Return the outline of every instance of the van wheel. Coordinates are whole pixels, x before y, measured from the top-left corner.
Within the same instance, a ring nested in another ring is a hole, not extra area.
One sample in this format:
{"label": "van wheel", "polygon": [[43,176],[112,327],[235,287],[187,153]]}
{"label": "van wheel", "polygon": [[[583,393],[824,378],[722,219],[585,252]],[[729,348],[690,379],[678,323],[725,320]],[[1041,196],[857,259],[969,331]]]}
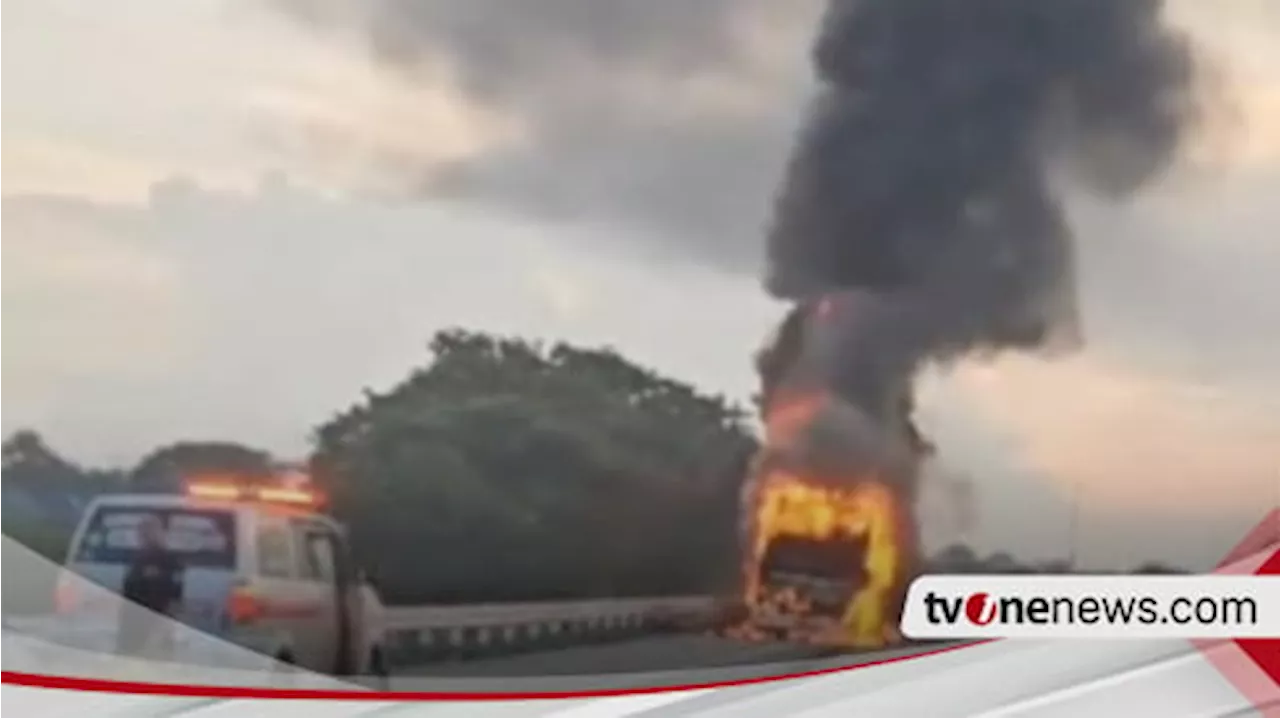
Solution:
{"label": "van wheel", "polygon": [[287,686],[291,683],[294,677],[292,669],[296,667],[296,661],[292,651],[285,649],[276,653],[274,657],[275,662],[272,668],[273,678],[273,682],[278,685]]}

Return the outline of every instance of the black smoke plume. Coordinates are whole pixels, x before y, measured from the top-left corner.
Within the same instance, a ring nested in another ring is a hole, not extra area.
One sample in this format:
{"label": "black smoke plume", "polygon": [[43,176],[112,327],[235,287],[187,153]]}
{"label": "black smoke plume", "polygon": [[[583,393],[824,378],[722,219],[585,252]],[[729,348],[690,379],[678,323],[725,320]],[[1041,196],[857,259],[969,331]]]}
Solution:
{"label": "black smoke plume", "polygon": [[923,446],[910,420],[910,380],[921,364],[981,350],[1038,349],[1057,337],[1078,342],[1072,240],[1058,194],[1068,184],[1121,200],[1167,168],[1196,117],[1194,55],[1187,39],[1163,24],[1158,0],[831,0],[812,53],[821,89],[787,169],[767,241],[770,294],[797,302],[780,340],[762,358],[766,398],[781,381],[822,382],[868,417],[889,442]]}

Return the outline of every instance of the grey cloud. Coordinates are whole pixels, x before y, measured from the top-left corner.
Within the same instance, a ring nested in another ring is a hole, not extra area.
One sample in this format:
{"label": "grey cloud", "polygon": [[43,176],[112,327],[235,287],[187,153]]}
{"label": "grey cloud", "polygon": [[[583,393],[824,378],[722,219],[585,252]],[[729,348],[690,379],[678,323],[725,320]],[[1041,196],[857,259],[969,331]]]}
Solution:
{"label": "grey cloud", "polygon": [[1110,210],[1094,205],[1076,206],[1072,213],[1079,236],[1084,332],[1094,346],[1122,355],[1127,360],[1168,371],[1211,385],[1245,387],[1254,401],[1269,403],[1280,411],[1280,333],[1280,294],[1273,279],[1280,270],[1280,243],[1275,242],[1280,215],[1270,197],[1280,196],[1280,174],[1244,177],[1191,190],[1125,211]]}
{"label": "grey cloud", "polygon": [[[470,101],[518,119],[529,135],[523,140],[459,162],[419,167],[414,189],[427,196],[481,198],[542,217],[624,222],[648,229],[668,260],[693,260],[735,271],[756,271],[760,262],[763,228],[806,89],[807,32],[818,3],[807,0],[699,0],[629,0],[609,3],[596,0],[381,0],[353,5],[297,0],[273,1],[320,32],[354,32],[389,69],[414,77],[424,67],[447,67]],[[711,97],[666,97],[653,88],[672,87],[691,76],[731,84],[757,97],[748,107],[725,110]],[[738,31],[744,26],[781,37],[797,36],[779,80],[758,76],[758,49]]]}
{"label": "grey cloud", "polygon": [[422,187],[432,195],[458,198],[482,195],[547,219],[619,220],[645,229],[667,259],[689,260],[731,271],[757,273],[761,262],[760,242],[773,190],[773,179],[782,163],[788,124],[780,120],[752,125],[742,124],[727,127],[701,126],[628,131],[624,136],[584,146],[562,137],[531,150],[518,149],[491,155],[476,163],[458,163],[425,176]]}
{"label": "grey cloud", "polygon": [[[695,72],[736,70],[747,51],[734,32],[734,20],[759,11],[775,0],[624,0],[612,3],[589,0],[371,0],[355,6],[305,0],[275,0],[283,10],[320,28],[346,22],[364,33],[371,49],[389,63],[403,68],[444,61],[469,93],[485,101],[536,107],[555,115],[556,108],[542,98],[589,93],[607,94],[609,87],[566,87],[559,81],[585,67],[601,67],[618,73],[635,70],[672,77]],[[791,0],[792,4],[804,8],[808,0]]]}

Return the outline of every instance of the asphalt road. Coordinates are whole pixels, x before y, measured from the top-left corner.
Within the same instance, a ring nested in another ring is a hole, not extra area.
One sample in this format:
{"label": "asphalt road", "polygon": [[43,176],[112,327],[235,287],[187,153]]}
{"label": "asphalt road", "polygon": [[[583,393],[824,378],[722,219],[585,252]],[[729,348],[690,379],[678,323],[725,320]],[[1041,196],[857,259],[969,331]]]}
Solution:
{"label": "asphalt road", "polygon": [[[845,652],[781,642],[741,642],[709,635],[675,634],[498,657],[400,667],[394,671],[392,688],[411,690],[425,679],[481,679],[488,678],[531,679],[528,686],[544,687],[531,681],[539,678],[548,684],[562,684],[566,678],[592,676],[603,679],[596,685],[625,685],[724,681],[801,672],[853,665],[929,651],[940,646],[911,646],[872,652]],[[513,683],[510,690],[520,690]]]}
{"label": "asphalt road", "polygon": [[[347,677],[342,680],[375,689],[407,691],[526,694],[685,686],[784,676],[856,665],[935,650],[940,645],[910,646],[874,652],[846,652],[778,641],[764,642],[737,641],[706,634],[685,633],[652,635],[623,640],[472,659],[393,666],[390,682],[371,677]],[[14,624],[6,635],[42,635]]]}

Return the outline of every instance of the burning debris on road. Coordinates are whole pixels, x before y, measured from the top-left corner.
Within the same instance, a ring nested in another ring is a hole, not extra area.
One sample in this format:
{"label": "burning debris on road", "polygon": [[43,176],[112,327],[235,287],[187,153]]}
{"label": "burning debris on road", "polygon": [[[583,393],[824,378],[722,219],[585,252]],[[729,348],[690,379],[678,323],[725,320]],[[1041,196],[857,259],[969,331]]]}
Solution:
{"label": "burning debris on road", "polygon": [[1185,39],[1163,25],[1158,0],[831,0],[812,55],[822,86],[784,179],[767,243],[770,294],[795,303],[770,344],[758,357],[766,438],[744,492],[744,592],[751,616],[738,635],[777,635],[873,648],[893,641],[905,588],[916,567],[919,533],[914,514],[921,463],[933,450],[914,425],[912,380],[922,366],[983,350],[1032,349],[1079,341],[1071,235],[1056,192],[1068,183],[1119,200],[1168,166],[1196,116],[1193,54]]}

